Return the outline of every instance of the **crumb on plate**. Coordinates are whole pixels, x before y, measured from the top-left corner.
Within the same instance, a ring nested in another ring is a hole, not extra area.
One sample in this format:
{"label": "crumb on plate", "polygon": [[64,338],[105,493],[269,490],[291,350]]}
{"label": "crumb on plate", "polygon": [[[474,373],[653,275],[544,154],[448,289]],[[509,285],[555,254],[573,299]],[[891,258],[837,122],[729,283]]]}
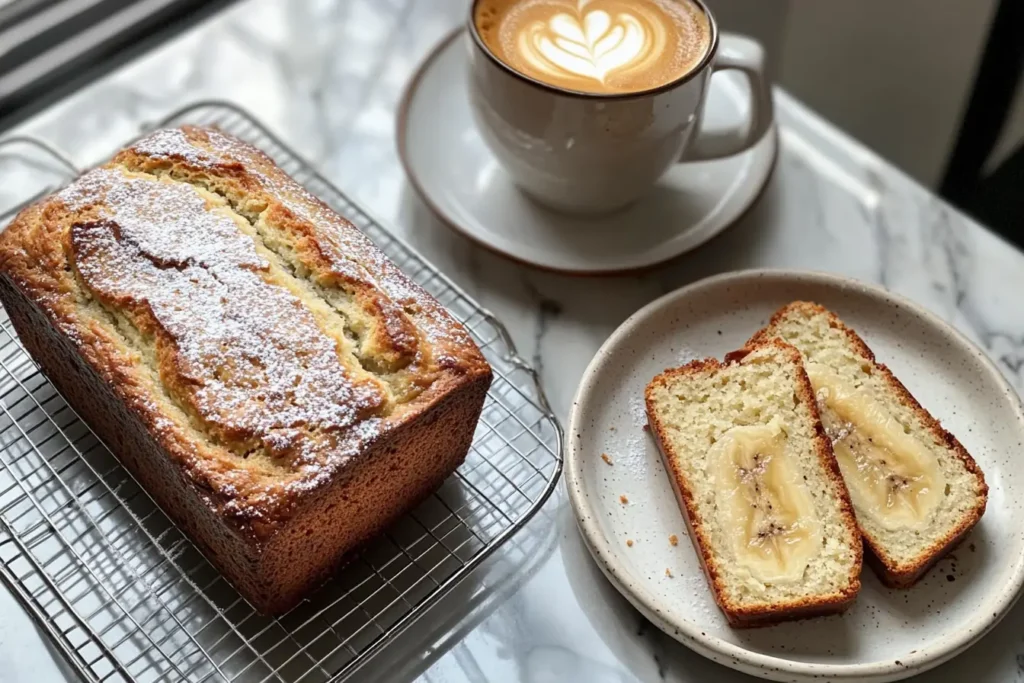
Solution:
{"label": "crumb on plate", "polygon": [[627,496],[623,494],[624,495],[620,495],[619,500],[621,504],[628,504],[628,500]]}
{"label": "crumb on plate", "polygon": [[610,466],[613,464],[612,460],[608,454],[606,453],[602,453],[601,456],[602,460],[608,465]]}
{"label": "crumb on plate", "polygon": [[669,568],[666,568],[665,571],[665,576],[669,578],[672,578],[673,576]]}
{"label": "crumb on plate", "polygon": [[668,539],[670,544],[673,546],[677,546],[678,544],[678,538],[676,534],[671,534]]}
{"label": "crumb on plate", "polygon": [[634,543],[635,542],[631,539],[627,539],[626,542],[627,547],[632,547]]}

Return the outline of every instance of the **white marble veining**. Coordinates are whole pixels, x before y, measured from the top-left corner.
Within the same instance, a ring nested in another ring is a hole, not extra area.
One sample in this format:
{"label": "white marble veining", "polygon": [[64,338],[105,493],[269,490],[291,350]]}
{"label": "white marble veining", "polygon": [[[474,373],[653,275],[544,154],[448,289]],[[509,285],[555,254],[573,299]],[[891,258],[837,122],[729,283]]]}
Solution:
{"label": "white marble veining", "polygon": [[[833,271],[880,283],[931,308],[985,348],[1017,389],[1024,391],[1024,255],[953,210],[884,161],[840,133],[784,93],[777,94],[782,146],[777,168],[762,197],[734,227],[696,251],[646,275],[631,278],[575,279],[532,271],[474,247],[439,223],[407,185],[394,150],[395,110],[406,79],[433,44],[464,17],[465,3],[451,0],[245,0],[229,10],[84,89],[19,127],[69,151],[80,164],[98,162],[147,123],[188,102],[206,98],[228,99],[247,108],[313,162],[333,181],[416,247],[507,324],[522,352],[539,370],[556,411],[565,419],[579,376],[602,341],[625,317],[660,294],[712,273],[757,266],[801,267]],[[701,659],[653,628],[605,581],[581,542],[561,489],[538,516],[487,565],[483,604],[465,605],[470,593],[458,590],[366,674],[447,683],[461,681],[738,681],[750,679]],[[1024,603],[968,653],[918,679],[923,681],[997,683],[1024,679]],[[61,681],[58,659],[5,592],[0,590],[0,681]],[[0,201],[19,191],[11,160],[0,155]],[[440,623],[447,628],[424,650],[423,635]]]}

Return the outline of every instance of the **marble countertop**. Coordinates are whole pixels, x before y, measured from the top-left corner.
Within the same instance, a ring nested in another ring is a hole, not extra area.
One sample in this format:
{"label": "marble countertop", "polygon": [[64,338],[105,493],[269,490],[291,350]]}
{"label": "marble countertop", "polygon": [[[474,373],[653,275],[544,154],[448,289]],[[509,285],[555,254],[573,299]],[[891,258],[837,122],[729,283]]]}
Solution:
{"label": "marble countertop", "polygon": [[[148,123],[192,100],[227,99],[248,109],[315,164],[329,178],[401,235],[508,325],[522,354],[536,366],[558,415],[564,422],[579,378],[598,345],[631,313],[661,294],[708,275],[733,269],[770,266],[828,270],[880,283],[925,305],[984,347],[1018,391],[1024,388],[1024,255],[956,211],[784,93],[777,94],[781,149],[776,170],[760,199],[736,225],[700,249],[644,276],[579,280],[530,270],[481,250],[443,227],[417,198],[403,176],[394,145],[395,110],[407,78],[430,48],[464,17],[465,3],[448,0],[247,0],[87,87],[19,127],[68,151],[81,166],[101,160]],[[738,681],[750,679],[702,659],[650,626],[604,579],[583,546],[561,488],[515,540],[486,563],[485,577],[519,548],[529,546],[534,557],[514,579],[489,586],[489,599],[462,615],[457,594],[443,604],[457,624],[425,642],[433,623],[431,614],[391,650],[386,662],[374,662],[367,675],[448,683],[460,681]],[[989,635],[963,655],[916,681],[994,683],[1024,679],[1024,602]],[[46,683],[64,679],[60,660],[6,591],[0,590],[0,681]],[[14,186],[6,177],[0,198]]]}

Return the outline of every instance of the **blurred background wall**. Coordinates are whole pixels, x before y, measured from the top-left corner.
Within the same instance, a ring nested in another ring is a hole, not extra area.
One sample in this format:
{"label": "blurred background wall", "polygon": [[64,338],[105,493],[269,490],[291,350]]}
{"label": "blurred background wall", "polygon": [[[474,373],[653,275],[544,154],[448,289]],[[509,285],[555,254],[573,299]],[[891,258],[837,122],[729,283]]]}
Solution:
{"label": "blurred background wall", "polygon": [[[777,81],[795,96],[930,188],[937,188],[960,126],[997,1],[993,0],[707,0],[725,28],[758,36],[771,50]],[[1024,137],[1024,96],[1019,93],[1010,121],[989,163],[1001,161]]]}

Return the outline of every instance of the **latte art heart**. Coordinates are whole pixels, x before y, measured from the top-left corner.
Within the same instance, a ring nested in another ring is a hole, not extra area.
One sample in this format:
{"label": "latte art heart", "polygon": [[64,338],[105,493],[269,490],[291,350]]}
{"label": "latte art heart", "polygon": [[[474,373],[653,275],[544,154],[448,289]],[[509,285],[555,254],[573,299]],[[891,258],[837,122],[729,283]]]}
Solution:
{"label": "latte art heart", "polygon": [[474,18],[479,35],[497,57],[525,75],[558,87],[594,93],[613,93],[647,90],[678,78],[696,66],[707,52],[710,41],[710,25],[702,10],[690,0],[479,0]]}
{"label": "latte art heart", "polygon": [[616,70],[642,67],[664,48],[665,38],[663,26],[649,24],[631,13],[622,12],[612,17],[605,11],[597,9],[584,13],[581,17],[563,13],[554,14],[547,23],[537,22],[522,32],[519,38],[519,55],[536,69],[558,76],[567,75],[590,78],[605,84],[607,76]]}

